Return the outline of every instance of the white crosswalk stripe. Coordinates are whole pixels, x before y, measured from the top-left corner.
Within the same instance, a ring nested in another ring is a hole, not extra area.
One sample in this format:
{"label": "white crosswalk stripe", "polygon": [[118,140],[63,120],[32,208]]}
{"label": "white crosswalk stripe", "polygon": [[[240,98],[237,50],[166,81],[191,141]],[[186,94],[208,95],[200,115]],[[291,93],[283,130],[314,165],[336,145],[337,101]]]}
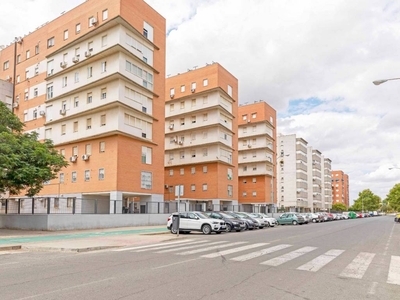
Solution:
{"label": "white crosswalk stripe", "polygon": [[132,247],[117,249],[111,250],[117,252],[134,250],[148,248],[152,248],[157,246],[166,245],[179,244],[183,244],[194,240],[189,239],[187,240],[177,241],[171,242],[161,243],[149,245],[140,246]]}
{"label": "white crosswalk stripe", "polygon": [[301,256],[314,250],[318,248],[316,247],[304,247],[288,253],[284,255],[271,259],[261,263],[261,264],[265,265],[274,266],[278,266]]}
{"label": "white crosswalk stripe", "polygon": [[241,262],[245,261],[262,256],[268,254],[287,248],[292,246],[287,244],[283,244],[281,245],[280,245],[264,249],[260,250],[261,251],[254,252],[237,257],[231,259],[229,260],[237,261],[241,261]]}
{"label": "white crosswalk stripe", "polygon": [[149,249],[142,249],[134,251],[132,252],[143,252],[151,250],[152,251],[165,249],[169,249],[171,248],[176,249],[176,247],[186,246],[190,245],[194,245],[203,244],[209,242],[208,240],[200,240],[202,241],[189,242],[182,244],[183,243],[178,244],[174,244],[163,246],[161,246]]}
{"label": "white crosswalk stripe", "polygon": [[400,285],[400,256],[391,256],[391,260],[390,265],[388,276],[387,283],[393,284]]}
{"label": "white crosswalk stripe", "polygon": [[[155,252],[158,253],[166,253],[178,251],[190,249],[196,248],[203,245],[192,245],[194,246],[189,246],[181,247],[170,249],[159,251]],[[216,242],[209,243],[206,245],[217,245],[222,244],[227,242],[225,241],[218,241]],[[221,246],[214,246],[217,247],[223,247]]]}
{"label": "white crosswalk stripe", "polygon": [[315,272],[317,271],[326,265],[337,257],[344,252],[344,250],[340,250],[335,249],[327,251],[325,254],[319,256],[307,263],[297,268],[299,270],[301,270]]}
{"label": "white crosswalk stripe", "polygon": [[[184,252],[180,253],[177,254],[179,255],[187,255],[194,254],[202,252],[204,252],[217,249],[226,248],[228,247],[243,244],[248,242],[233,242],[235,243],[230,243],[228,244],[215,246],[206,248],[189,251]],[[210,243],[209,245],[211,245]]]}
{"label": "white crosswalk stripe", "polygon": [[372,261],[375,255],[374,253],[360,252],[356,257],[341,273],[340,276],[344,277],[351,278],[361,279],[364,275]]}
{"label": "white crosswalk stripe", "polygon": [[222,251],[201,256],[201,257],[206,258],[213,258],[231,254],[234,253],[243,251],[259,247],[264,246],[270,244],[268,243],[256,243],[258,244],[254,244],[240,247]]}

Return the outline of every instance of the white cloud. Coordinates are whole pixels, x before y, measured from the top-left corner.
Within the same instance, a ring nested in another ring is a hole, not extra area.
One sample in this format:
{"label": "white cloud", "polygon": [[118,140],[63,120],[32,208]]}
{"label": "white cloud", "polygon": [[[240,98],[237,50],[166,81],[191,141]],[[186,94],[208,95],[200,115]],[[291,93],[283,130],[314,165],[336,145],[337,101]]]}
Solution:
{"label": "white cloud", "polygon": [[[374,79],[400,77],[400,21],[400,2],[389,0],[327,0],[323,1],[307,0],[207,0],[146,0],[167,19],[167,74],[173,74],[214,61],[219,62],[239,80],[239,95],[241,103],[265,100],[276,109],[282,118],[278,123],[278,131],[285,133],[294,133],[305,138],[310,144],[332,160],[333,168],[340,169],[349,174],[351,199],[356,198],[359,191],[367,187],[384,198],[391,187],[399,181],[395,170],[389,171],[388,167],[395,164],[400,165],[400,135],[398,131],[400,124],[400,81],[389,82],[379,86],[371,85]],[[83,2],[83,0],[55,1],[49,0],[16,0],[3,2],[0,14],[0,44],[9,43],[15,37],[33,30],[39,25],[56,17],[63,11]],[[320,99],[318,105],[303,103],[302,110],[294,110],[289,101],[298,99]]]}

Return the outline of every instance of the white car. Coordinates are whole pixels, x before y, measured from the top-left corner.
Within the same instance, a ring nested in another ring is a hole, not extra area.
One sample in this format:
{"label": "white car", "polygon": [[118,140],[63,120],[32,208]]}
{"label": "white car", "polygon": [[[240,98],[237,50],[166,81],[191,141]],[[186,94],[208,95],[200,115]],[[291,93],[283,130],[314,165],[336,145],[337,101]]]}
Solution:
{"label": "white car", "polygon": [[260,213],[260,216],[261,214],[264,218],[265,219],[268,221],[270,227],[275,227],[273,226],[277,225],[277,221],[276,218],[270,216],[264,213]]}
{"label": "white car", "polygon": [[[189,212],[184,212],[180,213],[179,222],[179,232],[185,233],[189,233],[192,231],[199,231],[205,234],[210,234],[213,232],[219,234],[224,231],[226,231],[226,225],[224,221],[210,218],[201,212],[191,211]],[[176,234],[178,231],[178,226],[173,223],[177,221],[178,217],[178,213],[174,213],[169,216],[167,223],[167,229],[171,231],[171,233]]]}
{"label": "white car", "polygon": [[255,218],[259,218],[264,220],[266,228],[267,227],[274,227],[276,224],[276,219],[268,216],[268,215],[261,213],[251,213],[250,215]]}

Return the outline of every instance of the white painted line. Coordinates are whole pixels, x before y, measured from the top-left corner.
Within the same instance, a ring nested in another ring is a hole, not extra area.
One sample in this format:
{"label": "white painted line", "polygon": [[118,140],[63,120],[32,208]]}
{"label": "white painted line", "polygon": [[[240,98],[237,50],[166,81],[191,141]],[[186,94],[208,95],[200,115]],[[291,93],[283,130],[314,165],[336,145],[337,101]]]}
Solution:
{"label": "white painted line", "polygon": [[258,244],[254,244],[240,247],[218,252],[205,255],[204,255],[200,257],[207,258],[213,258],[222,256],[238,252],[263,246],[270,244],[268,243],[256,243]]}
{"label": "white painted line", "polygon": [[394,227],[395,229],[396,224],[393,224],[392,227],[392,229],[387,242],[385,248],[385,250],[383,254],[385,257],[387,254],[388,248],[389,248],[393,233]]}
{"label": "white painted line", "polygon": [[368,294],[374,295],[376,293],[377,285],[378,287],[378,282],[373,282],[368,292]]}
{"label": "white painted line", "polygon": [[287,262],[317,249],[317,247],[304,247],[302,248],[301,248],[283,255],[266,261],[261,263],[260,264],[272,266],[278,266]]}
{"label": "white painted line", "polygon": [[[156,252],[157,253],[167,253],[171,252],[184,250],[191,249],[201,246],[204,246],[202,245],[196,245],[192,246],[188,246],[182,247],[171,249],[164,250]],[[226,243],[226,241],[216,241],[218,242],[213,242],[206,245],[215,245],[219,244]]]}
{"label": "white painted line", "polygon": [[201,257],[196,257],[198,258],[188,260],[182,261],[175,263],[161,266],[154,268],[151,269],[154,270],[155,270],[168,267],[175,265],[181,264],[192,261],[199,260],[200,258]]}
{"label": "white painted line", "polygon": [[349,278],[362,279],[362,278],[367,270],[373,259],[375,255],[374,253],[360,252],[357,256],[342,272],[340,276]]}
{"label": "white painted line", "polygon": [[131,252],[137,252],[152,251],[166,249],[178,247],[189,245],[201,244],[203,243],[210,242],[207,240],[202,240],[200,241],[190,242],[182,244],[183,243],[177,244],[176,244],[164,246],[157,247],[149,249],[150,248],[137,250]]}
{"label": "white painted line", "polygon": [[315,272],[317,271],[326,265],[337,257],[345,251],[341,250],[333,249],[334,250],[330,250],[324,254],[317,257],[311,261],[297,268],[299,270],[301,270]]}
{"label": "white painted line", "polygon": [[204,248],[190,251],[183,252],[181,253],[176,253],[179,255],[187,255],[194,254],[202,252],[204,252],[217,249],[226,248],[228,247],[243,244],[248,242],[235,242],[233,243],[223,245],[219,245],[211,247]]}
{"label": "white painted line", "polygon": [[388,276],[387,283],[393,284],[400,285],[400,256],[391,256],[391,260],[389,270]]}
{"label": "white painted line", "polygon": [[141,249],[154,247],[163,245],[178,244],[187,243],[185,242],[194,241],[190,239],[187,240],[177,241],[166,243],[161,243],[149,245],[133,247],[117,249],[111,251],[121,252],[119,251],[125,251]]}
{"label": "white painted line", "polygon": [[20,262],[10,262],[6,263],[0,264],[0,266],[2,266],[14,264],[18,264]]}
{"label": "white painted line", "polygon": [[292,246],[287,244],[282,244],[276,246],[260,250],[261,251],[254,252],[244,255],[230,259],[230,260],[237,261],[245,261],[262,256],[268,254],[287,248]]}

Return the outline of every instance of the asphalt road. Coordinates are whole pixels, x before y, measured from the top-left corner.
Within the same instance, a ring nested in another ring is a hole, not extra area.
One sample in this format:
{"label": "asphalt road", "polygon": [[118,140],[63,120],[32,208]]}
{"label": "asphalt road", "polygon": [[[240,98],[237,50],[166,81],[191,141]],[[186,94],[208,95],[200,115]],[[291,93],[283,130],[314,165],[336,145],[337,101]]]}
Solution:
{"label": "asphalt road", "polygon": [[179,239],[171,235],[171,240],[152,245],[85,253],[56,253],[34,252],[4,255],[0,255],[0,299],[164,299],[283,299],[287,300],[308,299],[400,299],[400,224],[394,223],[392,217],[375,217],[371,218],[294,226],[288,225],[253,231],[206,236],[201,234],[180,235]]}

